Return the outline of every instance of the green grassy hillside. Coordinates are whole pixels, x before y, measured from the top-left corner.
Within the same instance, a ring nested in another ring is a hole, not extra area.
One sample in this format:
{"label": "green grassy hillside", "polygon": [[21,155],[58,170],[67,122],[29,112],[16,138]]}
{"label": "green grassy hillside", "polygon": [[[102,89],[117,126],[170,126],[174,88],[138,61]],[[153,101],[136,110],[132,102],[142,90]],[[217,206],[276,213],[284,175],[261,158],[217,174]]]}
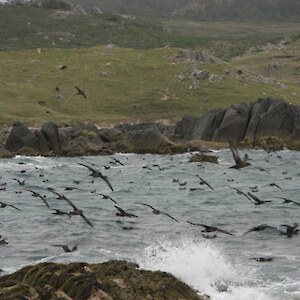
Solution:
{"label": "green grassy hillside", "polygon": [[[104,45],[85,49],[46,49],[40,53],[35,50],[0,52],[0,89],[0,123],[9,125],[16,121],[22,121],[34,126],[50,120],[63,124],[70,124],[81,121],[90,121],[98,124],[165,119],[176,120],[186,114],[201,115],[211,108],[226,107],[235,103],[253,101],[260,97],[284,97],[291,102],[300,104],[299,66],[299,41],[293,43],[286,49],[249,54],[238,59],[233,63],[192,65],[188,62],[174,62],[175,48],[167,48],[140,50],[117,48],[108,49]],[[283,66],[274,77],[270,82],[264,83],[252,72],[256,71],[262,73],[275,56],[285,55]],[[205,69],[220,77],[219,81],[206,80],[202,81],[191,77],[180,81],[178,77],[195,69],[201,70]],[[86,91],[87,99],[76,95],[75,84]],[[59,69],[63,63],[68,67],[63,70]]]}

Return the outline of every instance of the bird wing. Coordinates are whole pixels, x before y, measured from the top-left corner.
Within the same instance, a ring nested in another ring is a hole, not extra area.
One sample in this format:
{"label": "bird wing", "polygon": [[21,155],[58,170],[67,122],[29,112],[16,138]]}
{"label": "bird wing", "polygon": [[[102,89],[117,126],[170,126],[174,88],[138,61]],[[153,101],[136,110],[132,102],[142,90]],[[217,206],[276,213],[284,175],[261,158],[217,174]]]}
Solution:
{"label": "bird wing", "polygon": [[254,195],[249,192],[248,191],[248,195],[257,203],[259,203],[263,201],[261,200]]}
{"label": "bird wing", "polygon": [[137,203],[139,204],[150,207],[152,210],[155,210],[155,208],[148,204],[144,203]]}
{"label": "bird wing", "polygon": [[98,172],[96,170],[89,166],[81,163],[78,163],[78,164],[87,168],[92,172]]}
{"label": "bird wing", "polygon": [[200,180],[210,188],[213,190],[215,190],[206,182],[208,181],[206,181],[199,176],[198,176]]}
{"label": "bird wing", "polygon": [[41,200],[45,203],[48,208],[50,208],[50,207],[46,200],[43,196],[38,193],[38,197],[41,199],[43,199]]}
{"label": "bird wing", "polygon": [[18,208],[13,205],[9,204],[6,204],[9,206],[17,210],[21,211],[22,210]]}
{"label": "bird wing", "polygon": [[74,84],[75,89],[80,93],[83,91],[78,87],[75,85]]}
{"label": "bird wing", "polygon": [[80,213],[80,216],[84,219],[86,223],[92,227],[94,227],[92,224],[86,217],[83,213]]}
{"label": "bird wing", "polygon": [[202,224],[197,223],[193,223],[193,222],[188,221],[186,222],[192,225],[205,227],[207,226]]}
{"label": "bird wing", "polygon": [[116,207],[118,209],[120,213],[125,214],[127,213],[120,207],[115,205],[115,209]]}
{"label": "bird wing", "polygon": [[225,234],[232,235],[234,235],[228,231],[222,229],[216,228],[216,230]]}
{"label": "bird wing", "polygon": [[75,210],[79,210],[78,209],[70,199],[69,199],[63,195],[65,201],[67,201],[71,207]]}
{"label": "bird wing", "polygon": [[242,161],[238,153],[237,149],[233,146],[232,142],[229,142],[229,145],[234,159],[236,163],[241,163]]}
{"label": "bird wing", "polygon": [[179,221],[167,213],[163,212],[161,213],[167,216],[172,219],[178,223],[179,223]]}
{"label": "bird wing", "polygon": [[108,177],[104,175],[100,172],[100,175],[101,179],[105,181],[105,182],[109,187],[113,192],[113,188],[109,180],[108,181]]}

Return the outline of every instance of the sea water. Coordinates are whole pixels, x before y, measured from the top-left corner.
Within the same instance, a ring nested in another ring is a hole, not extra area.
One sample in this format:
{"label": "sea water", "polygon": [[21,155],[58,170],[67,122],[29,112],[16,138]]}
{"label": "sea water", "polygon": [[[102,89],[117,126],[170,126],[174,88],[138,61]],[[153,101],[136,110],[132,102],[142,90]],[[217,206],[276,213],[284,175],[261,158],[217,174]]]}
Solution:
{"label": "sea water", "polygon": [[[117,154],[109,156],[65,158],[21,157],[0,160],[0,189],[0,201],[16,206],[20,211],[8,206],[0,210],[0,234],[9,244],[0,246],[2,274],[10,273],[24,266],[44,262],[63,262],[82,261],[92,263],[98,263],[113,259],[125,259],[139,264],[141,268],[169,272],[203,294],[210,295],[213,300],[235,299],[240,300],[300,300],[300,234],[289,238],[279,233],[285,230],[281,225],[299,223],[300,207],[293,203],[283,203],[282,197],[299,202],[300,183],[300,153],[287,150],[269,153],[262,150],[247,150],[251,166],[238,170],[229,168],[234,162],[230,150],[224,149],[210,154],[219,156],[219,164],[188,162],[193,153],[174,155],[157,155]],[[73,210],[66,201],[60,200],[47,189],[52,188],[72,201],[85,215],[95,227],[90,226],[79,216],[53,216],[54,208],[69,212]],[[110,179],[114,191],[100,178],[91,178],[89,169],[77,163],[85,164],[99,170]],[[216,232],[202,236],[204,227],[191,225],[186,221],[208,225],[213,225],[234,235]],[[232,187],[251,193],[260,199],[273,201],[257,206],[243,195],[237,193]],[[118,217],[116,205],[137,216],[130,218]],[[273,227],[259,232],[244,233],[251,228],[265,223]],[[66,244],[71,248],[78,243],[78,250],[66,254],[61,247],[52,246]],[[140,203],[148,204],[175,218],[178,222],[163,214],[153,214],[151,208]],[[51,209],[39,198],[33,197],[29,189],[44,195]],[[269,262],[258,262],[252,258],[274,258]],[[207,181],[212,188],[202,184],[196,175]],[[104,199],[100,193],[108,195],[118,203]],[[114,162],[113,158],[118,159],[123,165]],[[21,186],[15,179],[25,182]],[[104,165],[111,167],[105,170]]]}

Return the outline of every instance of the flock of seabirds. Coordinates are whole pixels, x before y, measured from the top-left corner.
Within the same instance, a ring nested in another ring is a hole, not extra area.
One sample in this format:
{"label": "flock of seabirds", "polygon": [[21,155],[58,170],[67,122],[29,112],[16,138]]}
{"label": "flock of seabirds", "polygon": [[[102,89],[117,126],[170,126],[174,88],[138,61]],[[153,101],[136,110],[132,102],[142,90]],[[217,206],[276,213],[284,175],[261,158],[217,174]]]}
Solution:
{"label": "flock of seabirds", "polygon": [[[11,178],[15,181],[26,191],[31,193],[31,196],[39,199],[44,203],[47,208],[52,210],[52,215],[63,216],[70,218],[73,216],[80,216],[90,227],[95,227],[85,214],[82,209],[78,208],[68,197],[52,188],[48,186],[47,190],[57,196],[56,200],[64,201],[70,206],[71,210],[64,211],[50,206],[47,200],[46,196],[26,187],[26,181],[15,178]],[[273,229],[278,231],[280,235],[291,238],[299,234],[298,222],[293,224],[281,224],[279,228],[265,224],[259,224],[247,230],[243,235],[246,235],[252,232],[259,232],[268,229]],[[216,233],[221,233],[233,236],[231,232],[218,227],[201,223],[197,223],[187,220],[188,224],[199,227],[203,237],[208,239],[217,238]],[[250,166],[257,168],[261,171],[269,173],[268,171],[260,167],[254,166],[249,162],[249,158],[246,153],[242,160],[235,146],[231,142],[229,144],[235,164],[229,168],[240,169]],[[89,176],[93,177],[92,184],[98,178],[104,181],[112,193],[114,190],[109,177],[103,174],[95,164],[88,165],[80,162],[76,163],[91,172]],[[235,187],[228,186],[256,206],[265,205],[273,200],[262,200],[253,194],[258,191],[257,186],[250,188],[251,192],[246,193]],[[95,195],[101,195],[103,199],[110,200],[113,204],[116,210],[115,216],[125,218],[138,218],[138,215],[129,212],[119,206],[117,202],[108,194],[104,194],[100,193]],[[181,221],[164,211],[158,209],[146,203],[137,202],[137,204],[150,208],[155,215],[163,215],[175,222],[180,223]],[[73,252],[77,250],[80,243],[78,243],[72,247],[66,244],[55,244],[51,246],[62,248],[64,252]],[[22,209],[12,204],[0,201],[0,208],[4,209],[9,208],[19,211]],[[121,161],[113,157],[109,165],[101,165],[106,169],[110,169],[111,165],[125,166]],[[276,197],[285,203],[295,205],[300,207],[300,203],[284,197]],[[208,182],[198,175],[196,175],[200,181],[200,185],[205,185],[208,189],[215,190]],[[253,259],[259,262],[265,262],[272,261],[273,257],[253,257]],[[186,189],[186,182],[180,182],[179,179],[173,178],[173,182],[178,184],[180,189]],[[142,168],[151,170],[154,166],[160,170],[164,170],[157,164],[152,164],[151,166],[145,165]],[[7,182],[0,183],[0,192],[6,192]],[[8,241],[0,235],[0,247],[7,245]],[[74,187],[65,187],[65,191],[71,191],[80,188]],[[275,183],[267,184],[281,190],[281,187]],[[121,228],[127,230],[131,230],[135,228],[129,226],[125,226]],[[75,184],[80,185],[79,181],[73,180]],[[191,188],[190,190],[196,190],[202,188]],[[44,177],[44,174],[40,174],[39,177]],[[25,173],[26,169],[19,171]],[[96,194],[96,190],[90,192]],[[22,191],[16,191],[16,193],[22,193]],[[19,164],[26,164],[21,162]],[[47,180],[43,180],[45,183]]]}

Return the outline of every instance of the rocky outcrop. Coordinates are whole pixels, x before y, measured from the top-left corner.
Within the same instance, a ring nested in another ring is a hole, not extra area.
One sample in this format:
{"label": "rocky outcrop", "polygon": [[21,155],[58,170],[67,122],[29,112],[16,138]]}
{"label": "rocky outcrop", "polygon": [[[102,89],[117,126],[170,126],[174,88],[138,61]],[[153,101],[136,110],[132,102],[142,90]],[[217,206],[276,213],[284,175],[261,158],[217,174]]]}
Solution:
{"label": "rocky outcrop", "polygon": [[76,263],[71,263],[67,265],[55,263],[42,263],[32,266],[27,266],[12,274],[0,277],[0,299],[31,299],[40,300],[44,299],[79,300],[111,300],[116,299],[120,300],[153,299],[157,300],[161,299],[170,300],[202,300],[209,299],[207,295],[201,296],[193,289],[170,274],[165,272],[155,271],[140,270],[137,264],[124,261],[119,261],[116,260],[98,264]]}
{"label": "rocky outcrop", "polygon": [[[201,151],[208,143],[196,144],[192,141],[210,142],[213,147],[219,143],[225,143],[226,146],[230,140],[234,144],[242,143],[247,146],[252,147],[269,144],[268,149],[274,145],[276,149],[285,147],[295,150],[299,150],[300,130],[300,107],[288,103],[281,99],[266,98],[257,100],[249,105],[242,103],[234,105],[226,109],[211,109],[205,115],[197,117],[193,116],[184,116],[175,126],[156,123],[123,124],[110,128],[98,128],[92,123],[83,123],[72,126],[58,128],[56,124],[51,122],[45,123],[41,129],[30,130],[25,124],[18,122],[13,125],[10,133],[6,140],[5,150],[0,146],[0,157],[9,157],[14,154],[51,156],[56,155],[68,156],[99,155],[111,154],[115,152],[151,153],[162,154],[171,154],[189,151]],[[275,138],[276,142],[272,143],[270,138]]]}
{"label": "rocky outcrop", "polygon": [[242,103],[234,105],[227,109],[218,110],[214,109],[209,111],[204,115],[200,117],[193,117],[187,116],[177,123],[175,129],[175,133],[177,137],[185,140],[196,139],[218,142],[226,142],[230,141],[236,144],[246,140],[254,143],[263,138],[273,136],[286,140],[295,139],[300,139],[300,107],[288,103],[281,99],[266,98],[264,99],[259,99],[249,105]]}
{"label": "rocky outcrop", "polygon": [[208,162],[218,164],[218,157],[213,155],[207,155],[202,153],[198,153],[194,155],[190,158],[189,162]]}

